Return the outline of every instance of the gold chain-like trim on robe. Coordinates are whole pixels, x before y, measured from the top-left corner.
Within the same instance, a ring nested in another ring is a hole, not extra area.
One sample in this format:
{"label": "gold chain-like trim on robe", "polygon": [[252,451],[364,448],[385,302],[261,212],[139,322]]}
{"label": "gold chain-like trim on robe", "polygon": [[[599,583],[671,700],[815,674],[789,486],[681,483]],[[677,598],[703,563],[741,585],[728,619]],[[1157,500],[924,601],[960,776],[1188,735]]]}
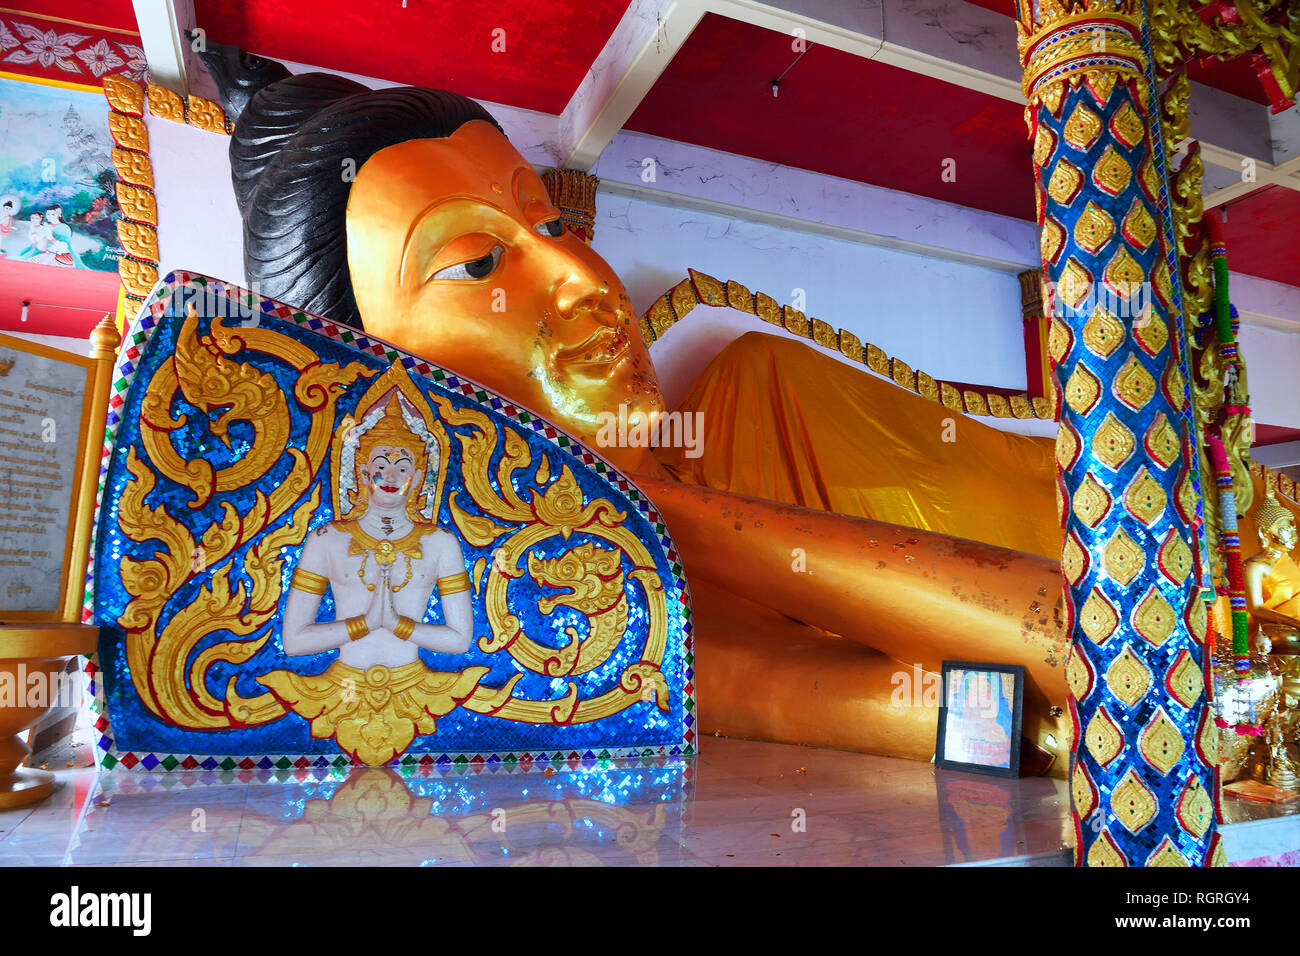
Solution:
{"label": "gold chain-like trim on robe", "polygon": [[638,322],[647,347],[699,305],[732,308],[749,313],[825,348],[835,350],[904,388],[956,411],[971,415],[1005,418],[1053,420],[1055,403],[1046,397],[1031,397],[1026,392],[1009,396],[996,391],[965,388],[936,379],[869,343],[863,343],[856,335],[843,329],[837,330],[821,319],[811,318],[789,305],[780,305],[774,297],[761,292],[754,293],[734,280],[723,281],[692,269],[687,277],[653,303]]}

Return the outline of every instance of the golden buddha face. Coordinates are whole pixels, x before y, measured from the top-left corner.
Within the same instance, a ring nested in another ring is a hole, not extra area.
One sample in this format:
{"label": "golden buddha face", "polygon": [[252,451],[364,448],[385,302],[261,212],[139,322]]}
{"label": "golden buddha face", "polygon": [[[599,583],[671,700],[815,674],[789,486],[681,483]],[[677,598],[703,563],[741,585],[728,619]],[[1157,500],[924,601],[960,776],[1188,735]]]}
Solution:
{"label": "golden buddha face", "polygon": [[484,121],[471,121],[446,138],[410,140],[379,151],[363,165],[351,189],[347,209],[348,262],[357,303],[366,331],[478,382],[555,423],[624,469],[635,470],[645,449],[599,447],[595,440],[603,416],[627,406],[629,425],[664,410],[657,379],[625,289],[606,261],[564,228],[540,178],[500,132]]}

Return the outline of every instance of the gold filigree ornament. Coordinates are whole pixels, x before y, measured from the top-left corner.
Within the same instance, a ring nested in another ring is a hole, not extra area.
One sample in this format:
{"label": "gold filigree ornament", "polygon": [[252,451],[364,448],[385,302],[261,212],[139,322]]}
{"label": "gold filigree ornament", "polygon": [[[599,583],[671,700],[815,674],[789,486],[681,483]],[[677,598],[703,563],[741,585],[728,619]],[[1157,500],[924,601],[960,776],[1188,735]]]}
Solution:
{"label": "gold filigree ornament", "polygon": [[1095,433],[1092,442],[1092,449],[1095,457],[1111,470],[1118,470],[1132,454],[1136,445],[1133,433],[1111,413],[1107,413],[1106,417]]}
{"label": "gold filigree ornament", "polygon": [[1066,141],[1077,150],[1085,151],[1095,142],[1103,127],[1100,117],[1082,101],[1078,101],[1064,127],[1063,134]]}
{"label": "gold filigree ornament", "polygon": [[1054,169],[1049,178],[1046,189],[1048,196],[1057,203],[1064,205],[1068,205],[1078,193],[1083,183],[1083,176],[1079,169],[1067,159],[1060,157],[1057,161]]}
{"label": "gold filigree ornament", "polygon": [[1094,587],[1079,612],[1079,623],[1086,636],[1097,645],[1104,645],[1119,624],[1119,617],[1113,605],[1105,596],[1098,587]]}
{"label": "gold filigree ornament", "polygon": [[1139,750],[1146,761],[1163,775],[1168,775],[1181,759],[1185,751],[1186,745],[1181,733],[1162,707],[1157,707],[1156,711],[1146,725],[1139,738]]}
{"label": "gold filigree ornament", "polygon": [[1103,564],[1108,576],[1122,586],[1126,586],[1145,568],[1146,556],[1143,550],[1121,527],[1114,534],[1103,550]]}
{"label": "gold filigree ornament", "polygon": [[[223,700],[209,692],[208,672],[217,662],[244,663],[265,646],[280,599],[283,550],[302,544],[311,517],[321,503],[313,486],[325,458],[334,424],[334,407],[347,386],[368,371],[362,363],[324,364],[310,348],[283,335],[252,326],[229,327],[213,318],[209,332],[201,333],[192,303],[179,333],[175,354],[161,365],[150,382],[142,411],[142,433],[148,465],[131,450],[125,463],[130,475],[119,506],[121,528],[135,542],[157,542],[153,557],[142,560],[124,557],[120,566],[124,588],[131,597],[118,623],[126,633],[126,654],[132,681],[142,702],[153,714],[181,728],[215,730],[266,723],[284,715],[284,706],[270,694],[241,698],[231,677]],[[227,504],[221,518],[196,537],[162,507],[145,503],[156,484],[154,469],[191,491],[196,501],[207,501],[215,490],[253,485],[281,461],[289,464],[287,475],[268,491],[257,490],[252,506],[243,515]],[[213,441],[223,441],[235,420],[251,426],[254,435],[241,456],[229,466],[216,471],[207,460],[182,458],[169,437],[187,421],[169,412],[178,396],[212,418]],[[241,349],[287,365],[295,372],[294,402],[311,418],[306,435],[289,446],[289,432],[266,417],[273,411],[288,419],[286,401],[273,377],[233,358]],[[197,577],[207,582],[188,603],[178,607],[160,631],[160,612]],[[249,543],[241,575],[235,575],[231,555]],[[197,650],[206,637],[225,632],[235,637]]]}
{"label": "gold filigree ornament", "polygon": [[1100,358],[1109,358],[1123,342],[1125,333],[1124,325],[1116,317],[1103,307],[1099,305],[1086,322],[1082,331],[1082,338],[1087,348]]}
{"label": "gold filigree ornament", "polygon": [[1102,155],[1092,167],[1091,180],[1096,187],[1109,195],[1116,196],[1123,192],[1132,181],[1133,173],[1131,164],[1112,146],[1107,146]]}
{"label": "gold filigree ornament", "polygon": [[1141,410],[1154,396],[1156,389],[1155,379],[1136,355],[1130,355],[1125,364],[1116,375],[1112,387],[1112,393],[1121,402],[1133,411]]}
{"label": "gold filigree ornament", "polygon": [[1214,819],[1214,805],[1209,792],[1197,776],[1191,775],[1176,801],[1175,814],[1181,826],[1190,834],[1198,839],[1202,838],[1208,830]]}
{"label": "gold filigree ornament", "polygon": [[1098,792],[1088,775],[1082,761],[1077,761],[1071,779],[1071,792],[1076,813],[1083,819],[1090,817],[1097,806],[1098,800]]}
{"label": "gold filigree ornament", "polygon": [[1088,851],[1086,862],[1089,867],[1112,867],[1116,868],[1129,866],[1127,860],[1106,828],[1103,828]]}
{"label": "gold filigree ornament", "polygon": [[1111,763],[1125,747],[1125,737],[1109,713],[1105,705],[1101,705],[1085,729],[1084,736],[1085,745],[1093,759],[1103,767]]}
{"label": "gold filigree ornament", "polygon": [[1094,527],[1106,516],[1112,503],[1112,498],[1102,485],[1089,473],[1074,493],[1072,503],[1074,514],[1087,526]]}
{"label": "gold filigree ornament", "polygon": [[1073,232],[1074,241],[1089,253],[1094,255],[1107,245],[1115,233],[1115,223],[1111,216],[1101,207],[1090,200],[1076,220]]}
{"label": "gold filigree ornament", "polygon": [[1163,513],[1168,501],[1165,491],[1144,466],[1129,485],[1125,493],[1124,500],[1126,507],[1131,514],[1148,527],[1152,527]]}
{"label": "gold filigree ornament", "polygon": [[1133,623],[1139,634],[1154,646],[1159,647],[1166,641],[1173,632],[1178,620],[1173,608],[1158,588],[1152,584],[1133,612]]}

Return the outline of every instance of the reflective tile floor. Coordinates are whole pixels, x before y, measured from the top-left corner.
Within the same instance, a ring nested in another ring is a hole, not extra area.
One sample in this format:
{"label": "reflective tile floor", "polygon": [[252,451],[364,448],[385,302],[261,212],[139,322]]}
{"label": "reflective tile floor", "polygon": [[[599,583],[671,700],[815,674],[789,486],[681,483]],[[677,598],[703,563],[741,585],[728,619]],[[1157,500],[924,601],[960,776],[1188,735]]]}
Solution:
{"label": "reflective tile floor", "polygon": [[936,770],[927,763],[758,742],[708,738],[696,760],[635,767],[589,767],[550,773],[473,770],[404,776],[388,770],[155,773],[57,768],[61,786],[51,798],[34,808],[0,812],[0,866],[66,864],[219,866],[354,865],[938,865],[980,862],[1061,865],[1068,832],[1068,794],[1064,782],[1039,778],[1015,780]]}

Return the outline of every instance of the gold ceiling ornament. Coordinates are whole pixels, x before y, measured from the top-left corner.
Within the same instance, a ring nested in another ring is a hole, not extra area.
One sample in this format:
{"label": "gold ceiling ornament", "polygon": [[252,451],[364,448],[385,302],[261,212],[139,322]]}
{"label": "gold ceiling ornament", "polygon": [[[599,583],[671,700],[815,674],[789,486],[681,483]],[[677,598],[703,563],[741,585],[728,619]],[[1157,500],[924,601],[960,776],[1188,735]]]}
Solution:
{"label": "gold ceiling ornament", "polygon": [[1148,825],[1157,813],[1159,806],[1156,796],[1142,781],[1134,769],[1130,768],[1119,783],[1112,791],[1110,803],[1112,815],[1131,833],[1138,833]]}
{"label": "gold ceiling ornament", "polygon": [[1149,669],[1133,651],[1130,645],[1125,643],[1106,671],[1106,684],[1111,693],[1127,707],[1131,709],[1144,697],[1153,684],[1153,678]]}
{"label": "gold ceiling ornament", "polygon": [[762,292],[754,292],[735,280],[723,281],[694,269],[688,269],[688,276],[659,297],[640,318],[639,327],[648,346],[662,337],[677,323],[685,319],[697,306],[726,307],[751,314],[766,322],[834,351],[909,390],[958,412],[974,416],[1050,420],[1055,417],[1054,401],[1048,397],[1017,394],[1008,397],[991,390],[963,389],[913,368],[900,358],[890,356],[874,344],[864,343],[855,335],[787,305],[783,306],[773,297]]}
{"label": "gold ceiling ornament", "polygon": [[1097,710],[1084,732],[1085,744],[1089,753],[1098,763],[1104,767],[1111,763],[1122,751],[1125,745],[1125,737],[1105,706],[1101,705]]}
{"label": "gold ceiling ornament", "polygon": [[1104,645],[1119,623],[1118,614],[1111,602],[1107,599],[1098,586],[1093,588],[1079,611],[1079,624],[1089,639],[1099,646]]}
{"label": "gold ceiling ornament", "polygon": [[1286,0],[1234,0],[1233,6],[1238,18],[1231,23],[1218,16],[1202,18],[1210,4],[1207,0],[1152,0],[1150,23],[1153,59],[1159,76],[1163,78],[1173,73],[1190,60],[1204,57],[1227,58],[1242,55],[1255,55],[1261,58],[1256,70],[1264,66],[1271,85],[1265,87],[1278,111],[1286,100],[1295,100],[1300,84],[1300,8]]}
{"label": "gold ceiling ornament", "polygon": [[1149,528],[1163,515],[1168,500],[1167,495],[1160,483],[1156,481],[1147,468],[1143,466],[1125,491],[1124,500],[1127,511]]}

